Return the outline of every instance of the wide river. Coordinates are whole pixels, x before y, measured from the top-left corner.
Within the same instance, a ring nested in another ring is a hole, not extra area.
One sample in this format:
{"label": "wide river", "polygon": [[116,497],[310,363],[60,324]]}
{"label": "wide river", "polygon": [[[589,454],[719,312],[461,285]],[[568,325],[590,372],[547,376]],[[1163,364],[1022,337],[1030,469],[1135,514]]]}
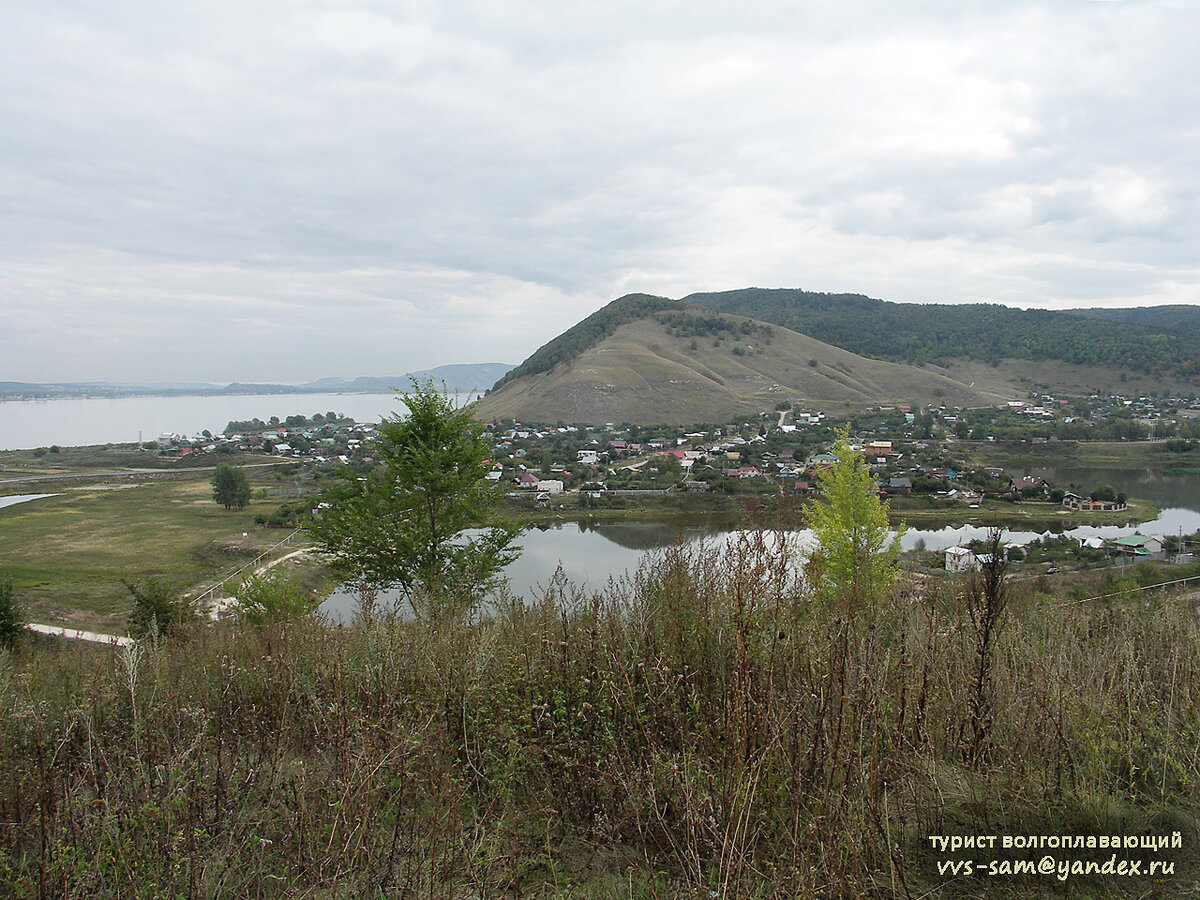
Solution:
{"label": "wide river", "polygon": [[215,434],[221,433],[230,421],[269,420],[273,415],[282,420],[289,416],[336,412],[362,422],[377,422],[383,415],[404,411],[395,394],[310,394],[89,398],[0,401],[0,450],[29,449],[54,445],[74,446],[153,441],[165,432],[193,437],[206,429]]}

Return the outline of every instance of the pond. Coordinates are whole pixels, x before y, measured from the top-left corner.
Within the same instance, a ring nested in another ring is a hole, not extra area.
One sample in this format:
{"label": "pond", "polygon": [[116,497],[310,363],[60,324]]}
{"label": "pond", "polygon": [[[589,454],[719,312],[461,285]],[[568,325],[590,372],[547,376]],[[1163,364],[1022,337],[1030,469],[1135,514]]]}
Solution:
{"label": "pond", "polygon": [[57,496],[59,494],[51,493],[43,494],[29,494],[4,496],[0,497],[0,509],[40,499]]}
{"label": "pond", "polygon": [[[737,537],[739,530],[707,526],[687,526],[669,523],[623,522],[601,524],[568,522],[529,530],[521,538],[522,555],[504,571],[512,594],[530,601],[540,596],[560,569],[569,581],[588,592],[602,591],[611,578],[619,579],[637,570],[648,554],[680,541],[690,543],[705,540],[716,547]],[[1081,526],[1060,532],[1075,539],[1091,537],[1113,538],[1137,532],[1161,536],[1192,533],[1200,529],[1200,510],[1178,507],[1164,509],[1156,519],[1133,526]],[[932,530],[906,530],[901,543],[903,550],[915,549],[922,540],[927,550],[937,551],[986,536],[988,528],[966,525]],[[357,593],[341,587],[328,597],[319,611],[332,621],[349,621],[357,608]],[[1042,536],[1039,532],[1015,531],[1004,534],[1008,543],[1022,546]],[[802,549],[812,541],[811,531],[799,530],[794,533]],[[393,592],[380,595],[380,605],[394,606],[399,597]]]}
{"label": "pond", "polygon": [[1193,474],[1172,474],[1150,466],[1135,468],[1107,469],[1065,465],[1013,467],[1014,474],[1039,476],[1056,486],[1085,494],[1101,483],[1108,485],[1130,497],[1149,502],[1161,508],[1176,507],[1200,510],[1200,479]]}

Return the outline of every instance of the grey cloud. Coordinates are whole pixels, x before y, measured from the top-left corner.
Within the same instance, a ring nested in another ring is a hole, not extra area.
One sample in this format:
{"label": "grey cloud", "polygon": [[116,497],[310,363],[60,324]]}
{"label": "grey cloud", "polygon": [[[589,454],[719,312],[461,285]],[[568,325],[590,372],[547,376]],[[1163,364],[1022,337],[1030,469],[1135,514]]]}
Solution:
{"label": "grey cloud", "polygon": [[[171,359],[157,350],[177,328],[229,377],[264,378],[284,366],[301,378],[317,375],[331,345],[378,373],[399,354],[459,354],[413,360],[414,367],[487,358],[514,361],[625,289],[672,293],[756,284],[858,290],[896,299],[993,297],[1021,305],[1097,300],[1132,304],[1185,296],[1196,284],[1198,91],[1195,8],[1158,3],[946,5],[917,9],[881,3],[755,5],[507,2],[429,3],[213,3],[180,8],[131,2],[79,3],[58,10],[8,2],[0,51],[0,244],[6,247],[0,291],[9,336],[0,339],[6,379],[73,367],[72,377],[147,377]],[[44,322],[73,312],[112,348],[122,339],[88,311],[107,307],[139,351],[87,360],[84,331],[59,353]],[[1087,275],[1096,256],[1139,275],[1105,279]],[[254,343],[272,331],[290,354]],[[221,321],[237,322],[249,337],[229,336]],[[189,377],[215,377],[198,362]]]}

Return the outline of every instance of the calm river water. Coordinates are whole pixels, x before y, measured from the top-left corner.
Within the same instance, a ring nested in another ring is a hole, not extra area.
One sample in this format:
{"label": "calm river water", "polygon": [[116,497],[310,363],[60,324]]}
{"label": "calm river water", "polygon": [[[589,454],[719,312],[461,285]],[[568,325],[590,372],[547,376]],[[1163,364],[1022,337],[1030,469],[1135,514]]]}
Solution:
{"label": "calm river water", "polygon": [[206,429],[218,435],[230,421],[269,420],[273,415],[285,420],[289,415],[309,415],[332,411],[349,416],[360,422],[377,422],[381,416],[404,410],[394,393],[380,394],[309,394],[103,398],[71,398],[44,400],[0,401],[0,450],[27,449],[54,445],[76,446],[156,440],[162,432],[193,436]]}

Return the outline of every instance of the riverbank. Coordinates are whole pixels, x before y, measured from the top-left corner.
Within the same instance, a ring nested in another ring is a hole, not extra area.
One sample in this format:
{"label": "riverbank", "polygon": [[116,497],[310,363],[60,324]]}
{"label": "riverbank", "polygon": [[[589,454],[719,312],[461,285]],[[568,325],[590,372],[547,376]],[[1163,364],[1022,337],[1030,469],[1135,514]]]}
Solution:
{"label": "riverbank", "polygon": [[[62,448],[56,453],[0,452],[0,495],[56,493],[60,495],[0,510],[0,571],[9,573],[33,620],[98,631],[121,631],[131,602],[123,582],[161,574],[184,591],[195,592],[233,571],[279,539],[279,532],[255,524],[255,518],[275,515],[281,503],[314,497],[323,485],[323,473],[309,465],[257,454],[208,454],[199,465],[127,446]],[[676,529],[731,530],[751,524],[801,526],[801,499],[782,501],[778,494],[668,492],[607,493],[596,499],[577,494],[556,495],[541,505],[532,494],[507,497],[502,510],[519,522],[540,529],[567,523],[601,527],[629,523],[661,524]],[[998,526],[1029,532],[1060,531],[1080,526],[1127,525],[1154,520],[1156,504],[1137,499],[1122,513],[1089,513],[1066,510],[1046,503],[985,501],[978,506],[933,507],[920,497],[894,499],[891,522],[926,531],[965,525]],[[249,508],[228,512],[213,502],[209,480],[217,461],[229,461],[247,468],[255,492]],[[1117,446],[1104,453],[1124,453],[1125,462],[1153,460],[1152,449]],[[543,574],[534,573],[530,583],[543,581]]]}
{"label": "riverbank", "polygon": [[[799,528],[803,502],[798,498],[781,502],[779,495],[652,493],[642,495],[624,494],[589,503],[577,494],[559,495],[540,507],[532,497],[509,495],[501,508],[518,522],[534,525],[559,522],[616,521],[666,522],[684,525],[716,524],[731,527],[746,524],[781,524]],[[932,506],[921,497],[892,500],[888,521],[895,527],[902,523],[927,529],[968,525],[1009,527],[1014,530],[1056,531],[1087,525],[1102,526],[1136,524],[1152,520],[1161,512],[1155,504],[1132,499],[1125,511],[1085,512],[1046,502],[1014,502],[986,500],[976,505]]]}
{"label": "riverbank", "polygon": [[242,452],[175,457],[161,456],[156,449],[141,449],[134,443],[90,446],[49,448],[38,451],[0,451],[0,495],[20,492],[25,485],[78,485],[82,482],[108,483],[167,478],[185,478],[212,471],[218,463],[223,462],[247,468],[269,468],[296,464],[294,460],[267,456],[261,453]]}
{"label": "riverbank", "polygon": [[1159,515],[1160,508],[1151,503],[1138,500],[1129,500],[1127,510],[1096,512],[1069,509],[1047,502],[1013,502],[985,500],[976,507],[956,507],[942,508],[922,506],[920,501],[893,504],[889,518],[893,525],[903,522],[912,527],[931,528],[965,525],[998,526],[1012,530],[1035,531],[1056,531],[1083,526],[1123,526],[1151,521]]}

